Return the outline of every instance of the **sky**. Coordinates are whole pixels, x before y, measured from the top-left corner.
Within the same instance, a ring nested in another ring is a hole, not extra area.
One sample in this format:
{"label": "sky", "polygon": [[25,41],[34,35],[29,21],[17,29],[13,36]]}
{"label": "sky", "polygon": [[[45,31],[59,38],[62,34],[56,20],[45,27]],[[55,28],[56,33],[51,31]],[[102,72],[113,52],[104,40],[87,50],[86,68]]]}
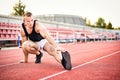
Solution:
{"label": "sky", "polygon": [[[61,14],[76,15],[84,18],[85,17],[90,20],[92,24],[97,21],[98,18],[100,17],[104,19],[106,23],[111,22],[114,28],[115,27],[120,27],[120,0],[21,0],[22,3],[26,5],[25,11],[29,11],[33,13],[33,15],[52,14]],[[18,4],[19,0],[1,0],[0,3],[0,14],[9,15],[12,11],[13,13],[13,7],[17,2]]]}

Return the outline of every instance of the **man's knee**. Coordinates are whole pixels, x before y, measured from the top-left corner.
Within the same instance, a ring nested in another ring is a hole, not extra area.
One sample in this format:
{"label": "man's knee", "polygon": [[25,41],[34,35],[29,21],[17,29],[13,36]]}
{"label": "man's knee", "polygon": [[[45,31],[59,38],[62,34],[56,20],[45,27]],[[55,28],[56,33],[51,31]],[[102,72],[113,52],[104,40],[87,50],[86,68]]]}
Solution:
{"label": "man's knee", "polygon": [[38,48],[37,44],[33,43],[35,42],[29,41],[25,41],[22,46],[23,48],[23,50],[25,50],[29,52],[32,52],[38,50]]}
{"label": "man's knee", "polygon": [[26,41],[22,44],[22,48],[24,52],[27,52],[28,44],[28,42]]}
{"label": "man's knee", "polygon": [[25,41],[22,45],[22,47],[37,47],[37,44],[33,43],[35,42],[29,41]]}
{"label": "man's knee", "polygon": [[27,42],[26,40],[24,43],[23,41],[22,47],[24,48],[28,46],[29,44],[28,40]]}
{"label": "man's knee", "polygon": [[31,45],[29,41],[25,41],[22,45],[23,50],[28,50],[29,47],[30,49],[30,45]]}

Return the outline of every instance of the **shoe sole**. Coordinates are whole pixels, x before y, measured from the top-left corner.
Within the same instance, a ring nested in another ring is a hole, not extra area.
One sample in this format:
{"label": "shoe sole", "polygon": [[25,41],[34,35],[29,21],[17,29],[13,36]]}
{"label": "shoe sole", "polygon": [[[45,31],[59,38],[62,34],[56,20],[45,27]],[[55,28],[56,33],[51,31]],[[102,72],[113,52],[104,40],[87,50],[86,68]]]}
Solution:
{"label": "shoe sole", "polygon": [[71,58],[69,52],[65,51],[66,52],[62,52],[62,58],[63,56],[62,63],[63,67],[67,70],[71,70],[72,66],[71,63]]}

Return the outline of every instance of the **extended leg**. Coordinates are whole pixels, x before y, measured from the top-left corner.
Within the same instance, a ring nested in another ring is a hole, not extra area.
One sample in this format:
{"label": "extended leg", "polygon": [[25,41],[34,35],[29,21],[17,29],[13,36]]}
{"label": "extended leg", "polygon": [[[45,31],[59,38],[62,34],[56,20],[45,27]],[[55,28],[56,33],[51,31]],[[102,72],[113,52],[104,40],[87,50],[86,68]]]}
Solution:
{"label": "extended leg", "polygon": [[[67,51],[63,52],[56,52],[56,50],[52,47],[53,46],[48,43],[46,43],[44,47],[44,48],[48,53],[49,54],[55,58],[59,63],[61,63],[66,70],[71,70],[71,68],[72,68],[70,55]],[[61,56],[62,56],[62,57],[61,58]]]}

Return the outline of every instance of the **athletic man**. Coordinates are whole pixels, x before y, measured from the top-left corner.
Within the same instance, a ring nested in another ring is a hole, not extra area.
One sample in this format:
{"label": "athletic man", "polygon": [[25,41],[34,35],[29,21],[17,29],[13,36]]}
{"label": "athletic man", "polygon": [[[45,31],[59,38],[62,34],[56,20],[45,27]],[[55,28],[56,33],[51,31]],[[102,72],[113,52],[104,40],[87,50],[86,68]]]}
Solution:
{"label": "athletic man", "polygon": [[29,53],[36,54],[36,59],[35,63],[39,63],[41,62],[41,58],[43,55],[44,54],[39,51],[42,49],[52,56],[60,63],[61,63],[66,70],[71,70],[72,67],[71,62],[70,56],[69,53],[62,48],[57,45],[54,40],[50,35],[48,31],[45,27],[45,26],[41,24],[41,23],[36,20],[35,21],[31,12],[26,12],[28,13],[25,13],[23,17],[23,21],[20,33],[21,33],[22,41],[22,47],[24,55],[24,60],[20,62],[24,62],[27,63],[28,61],[28,55]]}

